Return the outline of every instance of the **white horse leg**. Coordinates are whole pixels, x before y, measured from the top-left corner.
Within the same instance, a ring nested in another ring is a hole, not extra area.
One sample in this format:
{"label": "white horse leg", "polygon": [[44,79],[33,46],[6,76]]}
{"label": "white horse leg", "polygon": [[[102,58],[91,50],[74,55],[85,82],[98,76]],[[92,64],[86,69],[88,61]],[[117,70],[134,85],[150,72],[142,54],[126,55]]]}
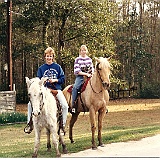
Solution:
{"label": "white horse leg", "polygon": [[35,141],[34,148],[34,152],[32,156],[33,158],[36,157],[37,157],[37,155],[40,145],[40,139],[41,133],[41,129],[37,129],[37,125],[35,128]]}
{"label": "white horse leg", "polygon": [[56,125],[57,125],[56,123],[55,126],[51,126],[51,128],[52,132],[51,130],[52,136],[52,142],[55,148],[56,152],[56,156],[58,157],[62,156],[61,155],[59,151],[59,143],[57,137],[58,136],[57,133]]}
{"label": "white horse leg", "polygon": [[92,135],[92,148],[93,150],[97,149],[97,147],[95,141],[95,133],[96,127],[95,116],[95,112],[93,108],[93,106],[90,106],[89,114],[90,118],[91,127]]}

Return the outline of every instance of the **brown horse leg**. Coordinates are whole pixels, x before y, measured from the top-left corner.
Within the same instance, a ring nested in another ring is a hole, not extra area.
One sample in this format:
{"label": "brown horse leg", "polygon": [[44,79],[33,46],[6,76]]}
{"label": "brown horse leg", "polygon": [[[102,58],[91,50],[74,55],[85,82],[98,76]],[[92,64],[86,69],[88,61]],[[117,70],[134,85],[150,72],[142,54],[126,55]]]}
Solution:
{"label": "brown horse leg", "polygon": [[75,123],[77,120],[79,113],[78,111],[77,113],[73,113],[71,119],[70,118],[69,129],[69,138],[72,144],[73,143],[74,143],[73,137],[73,133],[72,130],[73,132],[73,127]]}
{"label": "brown horse leg", "polygon": [[[93,150],[97,149],[97,147],[95,141],[95,134],[96,126],[95,117],[95,113],[94,109],[90,109],[89,113],[91,126],[92,136],[92,148]],[[92,108],[91,106],[90,108]]]}
{"label": "brown horse leg", "polygon": [[50,130],[48,129],[46,129],[47,139],[47,151],[51,152],[49,151],[51,151],[51,147],[50,136]]}
{"label": "brown horse leg", "polygon": [[98,145],[102,147],[104,146],[102,142],[102,138],[101,134],[102,130],[102,122],[104,117],[106,113],[106,108],[101,108],[98,112],[98,138],[99,144]]}
{"label": "brown horse leg", "polygon": [[69,153],[68,152],[66,145],[63,138],[62,137],[61,132],[59,136],[59,141],[62,146],[63,152],[65,154]]}

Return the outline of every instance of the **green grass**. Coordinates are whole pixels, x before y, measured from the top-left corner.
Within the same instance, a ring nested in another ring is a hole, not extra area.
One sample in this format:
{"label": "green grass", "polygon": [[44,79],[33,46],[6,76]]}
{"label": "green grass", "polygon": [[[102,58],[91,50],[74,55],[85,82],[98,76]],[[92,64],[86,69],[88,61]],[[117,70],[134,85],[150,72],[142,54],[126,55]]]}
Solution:
{"label": "green grass", "polygon": [[[34,145],[34,131],[30,134],[26,134],[23,132],[24,124],[15,124],[17,125],[1,126],[0,129],[0,157],[3,158],[27,158],[32,156]],[[106,144],[132,140],[136,140],[141,139],[141,138],[151,136],[160,133],[160,125],[158,124],[153,124],[151,125],[144,125],[136,127],[112,126],[104,130],[103,131],[102,137],[103,139],[103,143]],[[83,130],[84,131],[79,131],[79,134],[74,134],[74,138],[75,142],[74,144],[71,144],[67,134],[65,137],[65,142],[66,142],[69,153],[77,152],[81,151],[85,149],[91,148],[91,132],[86,130],[85,131]],[[48,158],[55,157],[55,153],[54,148],[52,148],[52,152],[46,152],[46,138],[45,131],[42,132],[40,148],[38,153],[38,157],[40,158],[44,158],[44,157]],[[61,151],[61,146],[60,149]]]}
{"label": "green grass", "polygon": [[10,113],[4,113],[0,114],[0,124],[13,123],[22,122],[26,122],[27,120],[27,116],[25,114],[16,112],[12,112]]}

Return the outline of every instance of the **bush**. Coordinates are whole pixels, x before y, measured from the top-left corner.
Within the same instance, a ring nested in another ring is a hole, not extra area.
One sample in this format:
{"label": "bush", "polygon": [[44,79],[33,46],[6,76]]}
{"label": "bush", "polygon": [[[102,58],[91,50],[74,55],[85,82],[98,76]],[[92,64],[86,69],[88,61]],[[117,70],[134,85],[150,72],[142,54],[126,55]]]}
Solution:
{"label": "bush", "polygon": [[159,85],[160,87],[160,83],[155,83],[153,82],[152,84],[148,83],[144,84],[143,88],[140,92],[140,98],[160,98],[160,89]]}
{"label": "bush", "polygon": [[4,113],[0,114],[0,124],[12,123],[19,122],[26,122],[27,120],[27,116],[25,114],[16,112],[11,112],[13,113]]}

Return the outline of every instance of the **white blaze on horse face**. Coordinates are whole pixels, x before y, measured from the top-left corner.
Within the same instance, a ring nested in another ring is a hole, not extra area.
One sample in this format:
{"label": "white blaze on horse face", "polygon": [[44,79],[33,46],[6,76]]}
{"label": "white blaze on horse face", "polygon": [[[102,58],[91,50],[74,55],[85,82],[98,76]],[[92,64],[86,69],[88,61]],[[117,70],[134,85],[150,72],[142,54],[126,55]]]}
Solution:
{"label": "white blaze on horse face", "polygon": [[42,99],[44,97],[42,97],[40,85],[38,83],[34,83],[38,81],[38,82],[41,80],[36,78],[31,80],[34,80],[29,82],[32,82],[27,84],[31,84],[28,86],[28,93],[32,107],[32,112],[34,116],[38,116],[39,115],[41,111],[40,110],[42,103],[41,105]]}
{"label": "white blaze on horse face", "polygon": [[105,89],[109,89],[107,88],[110,87],[110,79],[109,78],[110,74],[110,70],[111,66],[110,68],[110,62],[109,64],[108,58],[107,58],[99,57],[101,58],[96,58],[96,61],[99,63],[98,68],[99,73],[103,82],[103,86]]}

